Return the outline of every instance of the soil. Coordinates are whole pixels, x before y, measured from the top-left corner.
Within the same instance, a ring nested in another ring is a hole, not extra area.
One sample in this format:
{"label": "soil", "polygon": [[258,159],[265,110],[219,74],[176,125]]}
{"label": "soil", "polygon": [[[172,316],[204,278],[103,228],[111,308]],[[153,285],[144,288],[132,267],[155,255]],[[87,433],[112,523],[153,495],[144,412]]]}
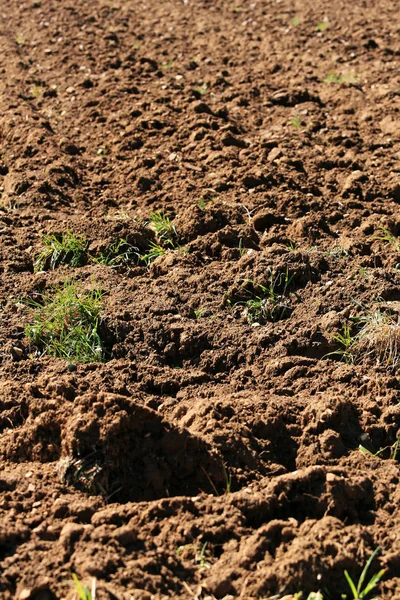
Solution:
{"label": "soil", "polygon": [[[320,591],[325,599],[337,600],[349,592],[344,569],[357,581],[368,558],[380,546],[368,575],[386,569],[375,594],[384,600],[400,598],[400,492],[399,488],[400,380],[397,361],[387,364],[369,351],[350,361],[338,339],[346,325],[377,310],[400,313],[400,101],[400,32],[397,0],[260,0],[250,3],[219,0],[9,0],[0,6],[0,237],[0,410],[0,597],[5,600],[73,599],[72,572],[86,585],[97,578],[97,600],[280,598]],[[44,354],[30,344],[24,329],[32,317],[25,302],[73,279],[85,290],[99,285],[103,291],[101,333],[107,353],[103,363],[73,363]],[[43,234],[73,233],[88,240],[88,255],[97,255],[122,238],[144,253],[157,238],[148,223],[155,211],[163,211],[174,223],[174,245],[147,266],[142,260],[113,267],[87,260],[85,265],[34,272],[34,260],[43,245]],[[262,317],[250,315],[247,300],[256,300],[272,283],[273,290]],[[272,314],[275,291],[279,300]]]}

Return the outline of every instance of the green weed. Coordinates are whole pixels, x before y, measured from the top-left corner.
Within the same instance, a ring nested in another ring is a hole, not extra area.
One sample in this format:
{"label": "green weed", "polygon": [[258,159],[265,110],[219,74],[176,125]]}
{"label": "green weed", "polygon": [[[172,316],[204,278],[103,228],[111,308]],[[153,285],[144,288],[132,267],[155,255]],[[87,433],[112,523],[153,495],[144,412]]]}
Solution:
{"label": "green weed", "polygon": [[298,129],[300,128],[301,124],[301,119],[299,115],[296,115],[291,121],[292,126]]}
{"label": "green weed", "polygon": [[300,19],[296,16],[291,19],[291,24],[294,26],[296,26],[300,24]]}
{"label": "green weed", "polygon": [[88,585],[83,585],[76,574],[72,573],[73,585],[78,598],[81,600],[95,600],[96,596],[96,581],[94,578],[90,589]]}
{"label": "green weed", "polygon": [[246,248],[243,244],[243,238],[240,238],[239,241],[238,248],[240,257],[241,257],[245,254],[247,249]]}
{"label": "green weed", "polygon": [[194,551],[194,557],[193,561],[196,565],[198,570],[200,571],[211,568],[211,564],[208,562],[206,554],[208,542],[204,542],[201,546],[192,544],[188,544],[181,546],[177,547],[177,554],[179,555],[184,552],[189,551]]}
{"label": "green weed", "polygon": [[112,268],[115,268],[129,265],[133,263],[137,264],[143,259],[138,248],[130,244],[124,239],[120,239],[110,244],[110,245],[104,253],[100,253],[99,257],[91,257],[94,262],[98,264],[103,264]]}
{"label": "green weed", "polygon": [[205,197],[200,197],[200,198],[197,203],[197,207],[198,206],[200,210],[205,211],[206,211],[207,207],[206,202],[204,198]]}
{"label": "green weed", "polygon": [[208,87],[206,83],[204,83],[200,86],[193,89],[201,96],[203,96],[207,93]]}
{"label": "green weed", "polygon": [[61,236],[51,235],[43,235],[43,246],[39,253],[34,260],[34,268],[35,272],[46,270],[53,270],[62,265],[68,265],[72,267],[78,267],[84,264],[86,256],[87,243],[85,239],[77,237],[72,232],[68,231]]}
{"label": "green weed", "polygon": [[328,26],[328,21],[326,20],[321,21],[323,22],[318,23],[316,27],[318,31],[322,32],[325,31]]}
{"label": "green weed", "polygon": [[104,351],[99,331],[101,303],[103,293],[98,289],[90,291],[78,291],[76,284],[68,282],[64,286],[58,288],[47,294],[43,294],[41,302],[31,300],[26,303],[30,306],[33,322],[25,326],[25,333],[31,344],[35,346],[41,353],[78,362],[94,362],[104,360]]}
{"label": "green weed", "polygon": [[287,248],[292,252],[296,252],[297,251],[299,247],[298,247],[297,243],[291,240],[289,240],[287,244]]}
{"label": "green weed", "polygon": [[335,246],[330,249],[324,252],[324,256],[328,257],[336,257],[340,259],[344,258],[348,256],[348,253],[346,249],[341,246]]}
{"label": "green weed", "polygon": [[338,73],[334,71],[330,71],[323,80],[324,83],[335,84],[348,84],[348,85],[357,83],[359,77],[355,74],[351,73],[346,74]]}
{"label": "green weed", "polygon": [[76,487],[91,495],[100,495],[107,497],[108,486],[107,477],[98,455],[96,452],[93,452],[83,458],[66,457],[60,464],[60,470],[63,481]]}
{"label": "green weed", "polygon": [[36,84],[34,84],[31,89],[31,93],[33,97],[38,98],[42,96],[43,92],[43,88],[40,86]]}
{"label": "green weed", "polygon": [[383,235],[375,237],[374,239],[377,240],[383,241],[389,244],[394,248],[396,252],[400,253],[400,240],[393,235],[389,230],[384,227],[379,227],[379,228],[383,233]]}
{"label": "green weed", "polygon": [[158,239],[161,244],[169,246],[173,248],[175,247],[175,242],[177,237],[177,233],[174,225],[168,216],[162,211],[152,212],[150,216],[149,226],[155,233]]}
{"label": "green weed", "polygon": [[[346,579],[351,591],[353,600],[360,600],[367,597],[378,584],[385,573],[385,569],[381,570],[371,577],[368,583],[365,584],[366,577],[369,569],[373,561],[381,549],[377,547],[368,560],[356,585],[346,569],[344,572]],[[347,598],[346,594],[343,598]]]}
{"label": "green weed", "polygon": [[392,445],[381,448],[376,452],[372,452],[364,446],[360,444],[359,449],[363,454],[367,454],[376,457],[380,457],[383,453],[389,452],[389,459],[396,460],[399,453],[400,447],[400,437],[397,437],[396,442]]}
{"label": "green weed", "polygon": [[161,69],[166,70],[172,69],[174,65],[173,61],[169,60],[162,63],[161,68]]}
{"label": "green weed", "polygon": [[354,340],[351,334],[351,328],[347,323],[343,329],[343,333],[339,333],[332,335],[332,340],[339,344],[339,348],[332,352],[325,355],[326,357],[331,356],[341,356],[347,364],[353,363],[354,358],[352,348]]}
{"label": "green weed", "polygon": [[257,323],[264,324],[269,321],[274,322],[284,318],[290,314],[291,309],[287,301],[287,296],[288,288],[295,275],[289,277],[287,269],[285,273],[271,274],[269,283],[265,286],[250,280],[245,280],[245,283],[250,283],[254,289],[260,290],[260,293],[253,292],[253,297],[245,302],[245,314],[249,324]]}
{"label": "green weed", "polygon": [[150,242],[149,247],[149,251],[145,254],[140,257],[140,260],[144,262],[147,267],[157,258],[166,254],[166,250],[161,245],[157,244],[154,242]]}

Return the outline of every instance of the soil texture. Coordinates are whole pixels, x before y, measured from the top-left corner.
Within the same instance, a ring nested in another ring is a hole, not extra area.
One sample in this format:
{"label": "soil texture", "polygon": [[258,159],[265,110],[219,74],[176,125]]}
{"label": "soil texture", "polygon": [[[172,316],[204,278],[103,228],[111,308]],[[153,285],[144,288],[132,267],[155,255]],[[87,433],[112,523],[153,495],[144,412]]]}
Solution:
{"label": "soil texture", "polygon": [[[237,0],[2,0],[0,10],[0,594],[1,600],[75,600],[72,573],[88,586],[96,579],[96,600],[226,599],[289,599],[320,591],[324,600],[352,598],[344,570],[357,582],[365,563],[379,546],[366,581],[384,568],[380,581],[367,598],[400,599],[400,120],[400,26],[397,0]],[[32,324],[46,298],[73,283],[80,296],[101,289],[101,313],[95,327],[102,360],[86,362],[46,352],[46,345],[32,339]],[[67,234],[82,242],[82,254],[42,255],[46,238],[62,242]]]}

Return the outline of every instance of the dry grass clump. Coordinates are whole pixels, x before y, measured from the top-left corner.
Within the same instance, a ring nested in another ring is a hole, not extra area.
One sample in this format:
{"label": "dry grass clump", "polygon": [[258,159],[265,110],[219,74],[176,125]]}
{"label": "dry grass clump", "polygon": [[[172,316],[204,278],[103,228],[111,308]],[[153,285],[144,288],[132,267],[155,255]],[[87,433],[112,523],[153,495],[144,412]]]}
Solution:
{"label": "dry grass clump", "polygon": [[365,316],[359,320],[364,323],[357,334],[353,339],[350,349],[355,358],[361,359],[366,357],[370,357],[380,365],[393,368],[398,366],[400,362],[400,323],[399,319],[388,313],[378,310]]}

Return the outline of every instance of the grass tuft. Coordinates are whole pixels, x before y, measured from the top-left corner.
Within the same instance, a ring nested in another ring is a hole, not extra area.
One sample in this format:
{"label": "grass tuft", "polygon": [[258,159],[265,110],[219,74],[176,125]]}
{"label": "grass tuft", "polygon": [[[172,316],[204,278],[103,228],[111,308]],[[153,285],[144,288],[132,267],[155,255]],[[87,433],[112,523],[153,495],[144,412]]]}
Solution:
{"label": "grass tuft", "polygon": [[83,265],[86,259],[87,241],[74,235],[72,232],[68,231],[61,236],[51,235],[47,235],[43,236],[43,247],[34,260],[34,268],[35,272],[46,270],[53,270],[62,265],[68,265],[72,267],[78,267]]}
{"label": "grass tuft", "polygon": [[31,344],[37,348],[40,353],[79,362],[95,362],[104,360],[104,350],[99,333],[101,302],[103,294],[99,289],[79,292],[74,282],[68,282],[64,285],[43,296],[40,303],[32,300],[26,302],[31,310],[33,321],[25,327],[25,333]]}
{"label": "grass tuft", "polygon": [[175,248],[175,242],[177,237],[177,233],[174,225],[168,216],[162,211],[152,212],[150,216],[149,226],[155,233],[159,241],[162,245],[166,245]]}
{"label": "grass tuft", "polygon": [[102,264],[114,268],[132,265],[132,263],[139,264],[141,258],[139,249],[131,244],[127,242],[127,240],[121,238],[111,243],[105,252],[100,254],[98,257],[91,257],[96,264]]}
{"label": "grass tuft", "polygon": [[400,362],[400,321],[389,314],[376,309],[376,311],[360,318],[359,322],[364,324],[355,337],[350,349],[356,357],[371,357],[380,365],[387,367],[397,367]]}
{"label": "grass tuft", "polygon": [[141,261],[143,261],[147,267],[157,258],[166,254],[166,249],[160,245],[154,242],[150,242],[149,247],[149,251],[145,254],[140,257]]}
{"label": "grass tuft", "polygon": [[366,358],[372,359],[378,365],[388,368],[396,368],[400,363],[400,324],[399,317],[395,317],[389,313],[378,309],[361,316],[353,319],[358,329],[356,334],[352,335],[351,327],[348,323],[344,326],[343,333],[338,333],[332,336],[332,340],[339,344],[339,348],[333,352],[326,355],[326,357],[335,355],[340,356],[348,363],[359,362]]}
{"label": "grass tuft", "polygon": [[245,315],[249,324],[257,323],[262,324],[269,322],[274,322],[285,318],[290,315],[292,310],[288,302],[287,295],[289,286],[293,279],[294,275],[289,277],[288,271],[275,274],[277,275],[270,274],[270,282],[265,286],[247,279],[244,283],[250,283],[254,289],[260,291],[252,294],[253,297],[244,302],[245,310]]}

